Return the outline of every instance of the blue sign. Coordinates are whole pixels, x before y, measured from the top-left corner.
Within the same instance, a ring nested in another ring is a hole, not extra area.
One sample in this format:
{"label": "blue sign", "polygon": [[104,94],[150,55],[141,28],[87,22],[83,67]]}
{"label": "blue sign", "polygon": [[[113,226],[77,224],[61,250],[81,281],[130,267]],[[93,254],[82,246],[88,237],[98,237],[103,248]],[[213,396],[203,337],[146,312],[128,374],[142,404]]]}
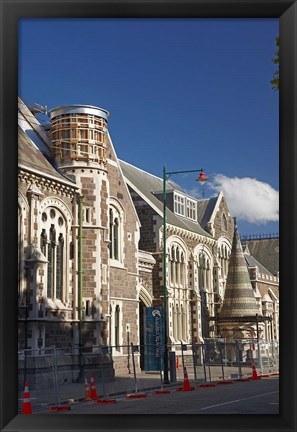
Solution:
{"label": "blue sign", "polygon": [[144,307],[144,341],[145,345],[144,354],[144,366],[146,371],[159,371],[162,364],[164,349],[163,340],[164,342],[163,327],[163,308],[159,306],[154,307]]}

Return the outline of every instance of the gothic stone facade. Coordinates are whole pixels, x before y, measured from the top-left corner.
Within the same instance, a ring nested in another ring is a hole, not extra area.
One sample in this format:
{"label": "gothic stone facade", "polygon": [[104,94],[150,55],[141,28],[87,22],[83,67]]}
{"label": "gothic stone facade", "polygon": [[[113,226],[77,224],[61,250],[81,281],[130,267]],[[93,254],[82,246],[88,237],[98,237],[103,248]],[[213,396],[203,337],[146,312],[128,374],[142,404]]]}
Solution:
{"label": "gothic stone facade", "polygon": [[92,351],[101,345],[112,346],[114,366],[118,370],[126,368],[126,345],[128,336],[135,344],[139,343],[139,288],[138,259],[139,221],[122,174],[107,128],[108,112],[85,106],[66,107],[51,111],[51,126],[50,139],[24,104],[19,100],[19,327],[19,348],[40,350],[54,345],[58,348],[90,347]]}
{"label": "gothic stone facade", "polygon": [[[210,317],[215,317],[223,297],[233,234],[233,222],[225,199],[222,193],[214,200],[208,220],[207,231],[202,229],[197,220],[192,222],[190,229],[184,224],[185,219],[174,216],[173,202],[174,198],[168,201],[168,217],[166,235],[167,258],[166,273],[167,280],[168,308],[168,338],[172,346],[182,343],[201,343],[206,338],[217,336],[218,329],[214,320],[210,321]],[[140,249],[151,253],[155,261],[150,281],[146,280],[146,284],[152,294],[151,305],[162,306],[164,297],[163,239],[163,223],[162,202],[155,199],[163,196],[158,192],[162,187],[162,180],[154,178],[150,175],[122,161],[121,163],[140,222]]]}
{"label": "gothic stone facade", "polygon": [[[50,110],[51,128],[42,127],[26,106],[19,99],[19,348],[42,350],[53,345],[59,348],[76,348],[82,346],[94,352],[102,345],[112,346],[114,366],[119,371],[127,371],[127,346],[130,342],[144,344],[143,312],[145,307],[163,305],[163,243],[162,180],[118,160],[107,126],[109,113],[101,108],[86,106],[67,106]],[[197,200],[168,184],[168,205],[166,239],[166,274],[168,298],[168,337],[171,344],[203,342],[206,338],[219,336],[216,319],[223,301],[233,234],[233,222],[223,193],[206,200]],[[268,296],[261,307],[268,311]],[[257,281],[262,296],[271,293],[262,289]]]}

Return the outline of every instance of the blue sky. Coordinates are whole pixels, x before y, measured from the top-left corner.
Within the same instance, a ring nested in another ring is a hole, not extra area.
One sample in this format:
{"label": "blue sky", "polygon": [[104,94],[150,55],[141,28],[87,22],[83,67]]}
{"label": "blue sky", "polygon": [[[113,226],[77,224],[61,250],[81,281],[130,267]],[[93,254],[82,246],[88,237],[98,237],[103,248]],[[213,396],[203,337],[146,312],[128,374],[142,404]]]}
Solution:
{"label": "blue sky", "polygon": [[[240,234],[278,232],[279,125],[278,93],[273,91],[270,84],[275,68],[272,61],[275,49],[275,38],[278,34],[278,19],[99,19],[21,19],[19,25],[19,95],[27,104],[38,103],[53,108],[60,105],[75,104],[95,105],[110,111],[109,129],[118,157],[160,177],[165,163],[168,171],[180,171],[204,168],[209,180],[204,187],[205,198],[222,189],[227,199],[233,216],[237,216]],[[189,174],[175,176],[174,180],[192,194],[201,197],[203,188]]]}

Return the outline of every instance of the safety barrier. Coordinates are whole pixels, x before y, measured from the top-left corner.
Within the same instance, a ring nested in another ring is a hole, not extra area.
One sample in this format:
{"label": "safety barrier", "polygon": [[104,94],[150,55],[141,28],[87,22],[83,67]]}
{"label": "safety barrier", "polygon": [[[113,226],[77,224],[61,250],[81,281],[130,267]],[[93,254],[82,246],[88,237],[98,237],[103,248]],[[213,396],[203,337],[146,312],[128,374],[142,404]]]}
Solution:
{"label": "safety barrier", "polygon": [[169,354],[168,371],[170,384],[164,382],[164,347],[157,345],[138,345],[132,344],[114,347],[95,347],[80,349],[59,349],[55,347],[39,350],[24,350],[19,352],[19,412],[22,412],[23,392],[25,383],[29,383],[32,407],[45,406],[51,407],[52,411],[65,409],[73,402],[77,401],[98,402],[98,405],[106,403],[115,403],[115,398],[119,395],[125,395],[131,399],[145,397],[150,392],[155,395],[169,394],[178,388],[188,389],[189,387],[202,388],[211,387],[220,383],[232,383],[236,381],[247,381],[255,377],[255,369],[258,376],[267,377],[278,374],[279,354],[277,344],[269,342],[258,342],[254,340],[236,341],[232,343],[228,343],[221,339],[210,339],[201,344],[187,344],[181,343],[168,346]]}

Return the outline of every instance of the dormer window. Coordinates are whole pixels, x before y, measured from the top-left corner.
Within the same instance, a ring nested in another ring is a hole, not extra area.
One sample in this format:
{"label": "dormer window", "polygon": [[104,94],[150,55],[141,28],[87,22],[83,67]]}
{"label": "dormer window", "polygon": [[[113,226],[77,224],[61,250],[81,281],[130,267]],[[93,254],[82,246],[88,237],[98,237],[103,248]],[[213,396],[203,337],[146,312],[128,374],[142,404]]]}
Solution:
{"label": "dormer window", "polygon": [[182,216],[194,221],[197,221],[197,201],[179,193],[175,191],[174,192],[174,213],[180,216]]}
{"label": "dormer window", "polygon": [[174,195],[174,212],[179,215],[184,216],[185,216],[185,196],[180,195],[176,193]]}
{"label": "dormer window", "polygon": [[187,198],[187,205],[186,203],[187,209],[187,218],[188,218],[195,221],[197,220],[197,205],[196,201],[192,200],[191,200]]}

